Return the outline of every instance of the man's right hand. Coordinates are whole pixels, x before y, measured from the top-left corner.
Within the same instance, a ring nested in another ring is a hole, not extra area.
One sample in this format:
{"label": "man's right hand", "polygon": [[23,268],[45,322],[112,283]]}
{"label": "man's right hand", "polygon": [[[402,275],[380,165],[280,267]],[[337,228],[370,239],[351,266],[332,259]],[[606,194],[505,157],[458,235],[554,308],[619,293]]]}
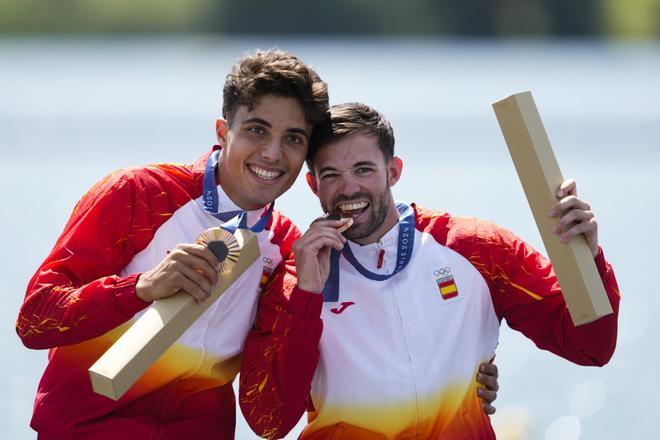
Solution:
{"label": "man's right hand", "polygon": [[213,253],[205,246],[198,244],[179,244],[152,270],[142,273],[138,279],[136,286],[136,295],[145,302],[149,302],[169,297],[181,290],[188,292],[199,304],[210,296],[212,287],[218,282],[218,272],[216,268],[219,263]]}
{"label": "man's right hand", "polygon": [[498,369],[491,359],[491,362],[480,364],[479,371],[476,377],[476,379],[480,386],[477,389],[477,394],[482,400],[481,406],[485,414],[490,415],[494,414],[496,412],[496,408],[492,404],[497,397],[497,393],[499,389],[498,376]]}
{"label": "man's right hand", "polygon": [[292,246],[295,260],[298,288],[311,292],[320,293],[323,289],[329,273],[331,248],[341,252],[347,239],[336,229],[345,223],[341,220],[319,220],[314,222],[301,238],[296,241]]}

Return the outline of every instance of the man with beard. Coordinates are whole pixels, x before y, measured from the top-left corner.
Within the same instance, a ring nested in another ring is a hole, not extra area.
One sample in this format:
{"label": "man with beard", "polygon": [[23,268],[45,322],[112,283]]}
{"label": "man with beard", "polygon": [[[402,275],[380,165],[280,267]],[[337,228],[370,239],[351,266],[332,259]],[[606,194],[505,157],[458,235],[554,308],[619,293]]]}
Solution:
{"label": "man with beard", "polygon": [[316,221],[293,246],[295,262],[287,265],[287,274],[277,275],[259,301],[257,320],[246,341],[240,383],[240,408],[254,431],[269,439],[284,436],[307,408],[310,420],[300,437],[304,439],[487,439],[495,437],[488,417],[481,410],[474,379],[479,364],[494,357],[501,319],[531,339],[538,346],[581,365],[604,365],[615,349],[619,295],[614,274],[597,242],[597,224],[588,204],[577,197],[575,183],[568,179],[557,191],[558,201],[549,214],[559,219],[555,231],[563,242],[581,234],[587,239],[615,314],[579,327],[574,327],[549,261],[508,230],[481,219],[457,217],[394,201],[390,188],[401,178],[402,160],[394,155],[394,134],[388,121],[376,111],[362,104],[346,104],[330,108],[330,120],[315,129],[308,164],[307,180],[325,212],[351,218],[354,224],[342,234],[338,229],[345,221],[330,219]]}

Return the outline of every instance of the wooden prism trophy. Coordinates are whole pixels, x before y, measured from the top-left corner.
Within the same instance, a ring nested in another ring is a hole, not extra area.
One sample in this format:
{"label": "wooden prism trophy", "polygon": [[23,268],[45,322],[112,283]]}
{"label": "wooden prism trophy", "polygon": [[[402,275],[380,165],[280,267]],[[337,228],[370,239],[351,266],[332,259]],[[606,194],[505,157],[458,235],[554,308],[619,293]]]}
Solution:
{"label": "wooden prism trophy", "polygon": [[154,302],[136,321],[88,370],[94,392],[117,401],[144,373],[232,284],[260,255],[257,238],[251,230],[239,229],[233,234],[220,228],[212,228],[201,234],[197,242],[208,246],[221,263],[219,279],[207,300],[198,304],[191,295],[181,291],[170,297]]}
{"label": "wooden prism trophy", "polygon": [[543,125],[538,111],[530,92],[522,92],[492,104],[538,228],[561,287],[573,322],[576,326],[589,323],[613,312],[598,272],[590,249],[583,235],[572,238],[568,243],[563,243],[552,231],[558,219],[549,216],[548,212],[557,201],[556,192],[564,180]]}

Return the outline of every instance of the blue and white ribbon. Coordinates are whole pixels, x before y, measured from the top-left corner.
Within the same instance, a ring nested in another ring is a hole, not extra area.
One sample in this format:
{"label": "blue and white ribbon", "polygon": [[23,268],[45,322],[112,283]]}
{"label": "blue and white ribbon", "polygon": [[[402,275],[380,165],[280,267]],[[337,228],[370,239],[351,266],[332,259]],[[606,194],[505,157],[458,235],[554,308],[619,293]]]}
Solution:
{"label": "blue and white ribbon", "polygon": [[220,150],[212,152],[207,161],[203,182],[202,200],[204,209],[216,218],[225,222],[221,227],[231,233],[234,233],[238,229],[249,229],[256,233],[263,231],[271,217],[275,202],[271,202],[268,209],[266,209],[256,224],[251,227],[247,228],[247,211],[243,210],[238,210],[219,213],[218,211],[219,199],[216,182],[216,171]]}
{"label": "blue and white ribbon", "polygon": [[[397,203],[396,207],[399,212],[399,229],[396,266],[393,272],[389,274],[380,274],[371,272],[363,266],[361,264],[354,255],[347,242],[341,252],[348,262],[362,275],[370,279],[378,281],[384,281],[394,276],[406,267],[410,260],[412,255],[414,242],[414,213],[411,207],[404,203]],[[333,249],[330,256],[330,265],[329,274],[323,290],[323,302],[337,302],[339,299],[339,259],[340,253]]]}

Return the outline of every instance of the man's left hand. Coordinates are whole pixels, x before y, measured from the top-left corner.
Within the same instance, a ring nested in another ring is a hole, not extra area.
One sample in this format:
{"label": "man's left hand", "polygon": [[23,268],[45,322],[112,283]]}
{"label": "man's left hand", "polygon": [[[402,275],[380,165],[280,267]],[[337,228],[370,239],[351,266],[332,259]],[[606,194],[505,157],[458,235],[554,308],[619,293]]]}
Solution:
{"label": "man's left hand", "polygon": [[562,242],[567,243],[572,238],[580,234],[584,235],[594,257],[598,254],[598,243],[597,222],[589,204],[583,200],[577,197],[576,182],[572,179],[567,179],[560,186],[555,195],[559,200],[550,210],[548,214],[552,217],[558,217],[559,221],[553,230],[555,234],[559,235]]}

